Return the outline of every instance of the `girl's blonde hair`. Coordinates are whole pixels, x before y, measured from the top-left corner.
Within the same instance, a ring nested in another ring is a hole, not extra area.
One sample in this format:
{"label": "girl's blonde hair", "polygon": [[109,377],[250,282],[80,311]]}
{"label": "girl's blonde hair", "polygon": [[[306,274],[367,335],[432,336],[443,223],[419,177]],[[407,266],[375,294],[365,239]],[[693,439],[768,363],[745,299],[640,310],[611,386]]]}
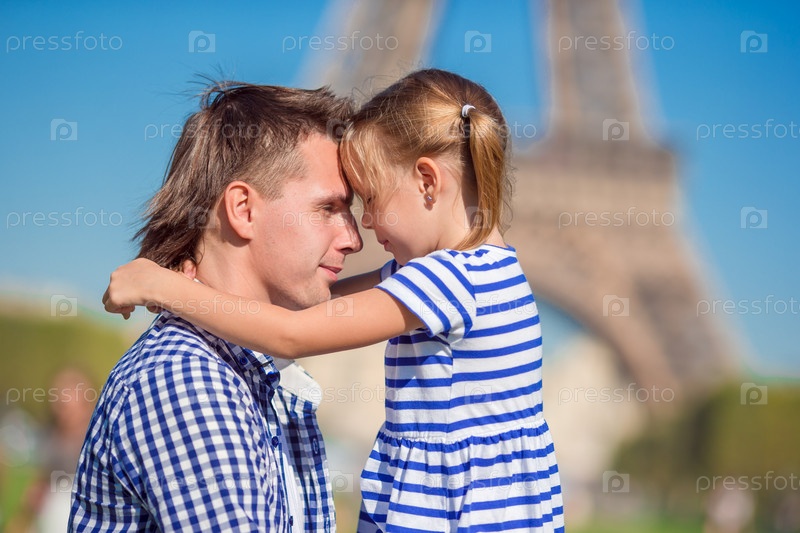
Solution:
{"label": "girl's blonde hair", "polygon": [[506,122],[496,102],[482,86],[453,73],[436,69],[427,69],[411,73],[372,98],[355,114],[344,133],[340,148],[341,167],[357,194],[364,200],[371,199],[378,207],[397,189],[398,169],[407,167],[423,156],[451,156],[459,167],[453,170],[462,175],[462,186],[471,188],[477,198],[477,206],[467,206],[470,220],[470,232],[456,248],[463,249],[473,248],[483,243],[496,226],[502,233],[507,226],[512,188],[509,162],[511,149]]}

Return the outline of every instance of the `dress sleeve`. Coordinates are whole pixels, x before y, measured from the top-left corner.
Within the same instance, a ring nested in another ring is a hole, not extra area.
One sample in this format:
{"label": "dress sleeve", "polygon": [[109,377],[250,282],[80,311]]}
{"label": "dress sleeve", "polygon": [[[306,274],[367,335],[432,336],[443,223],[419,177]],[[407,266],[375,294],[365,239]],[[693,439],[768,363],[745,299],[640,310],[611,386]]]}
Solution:
{"label": "dress sleeve", "polygon": [[403,304],[422,321],[426,328],[428,335],[463,336],[470,332],[476,313],[476,301],[473,286],[465,269],[446,253],[438,253],[410,261],[389,277],[383,280],[377,287],[388,293]]}
{"label": "dress sleeve", "polygon": [[393,275],[400,267],[396,260],[392,259],[383,266],[380,271],[380,280],[383,281]]}

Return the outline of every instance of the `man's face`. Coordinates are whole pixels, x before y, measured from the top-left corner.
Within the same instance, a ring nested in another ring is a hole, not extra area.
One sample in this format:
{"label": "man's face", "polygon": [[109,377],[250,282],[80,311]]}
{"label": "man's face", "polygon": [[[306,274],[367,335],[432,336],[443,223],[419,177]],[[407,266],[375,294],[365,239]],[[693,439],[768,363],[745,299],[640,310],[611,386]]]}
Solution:
{"label": "man's face", "polygon": [[337,156],[337,145],[323,135],[313,134],[297,146],[305,165],[305,175],[301,178],[288,180],[283,185],[281,197],[275,200],[259,199],[254,214],[257,232],[250,244],[253,250],[254,270],[268,293],[271,303],[291,309],[301,309],[315,305],[330,298],[330,286],[337,280],[346,255],[359,251],[363,244],[351,211],[352,193],[340,173]]}

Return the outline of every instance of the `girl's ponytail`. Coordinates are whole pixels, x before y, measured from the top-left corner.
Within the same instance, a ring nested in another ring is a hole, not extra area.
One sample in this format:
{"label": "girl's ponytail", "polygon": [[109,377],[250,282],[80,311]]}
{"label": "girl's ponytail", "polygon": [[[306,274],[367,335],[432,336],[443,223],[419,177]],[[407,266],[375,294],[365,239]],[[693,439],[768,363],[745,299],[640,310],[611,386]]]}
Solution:
{"label": "girl's ponytail", "polygon": [[506,165],[507,143],[507,133],[503,124],[499,124],[493,117],[470,104],[465,104],[461,109],[461,115],[464,122],[464,134],[468,143],[467,166],[471,166],[474,175],[478,204],[473,213],[468,213],[472,230],[459,247],[468,249],[476,246],[485,241],[495,227],[501,228],[503,210],[507,199],[507,170]]}

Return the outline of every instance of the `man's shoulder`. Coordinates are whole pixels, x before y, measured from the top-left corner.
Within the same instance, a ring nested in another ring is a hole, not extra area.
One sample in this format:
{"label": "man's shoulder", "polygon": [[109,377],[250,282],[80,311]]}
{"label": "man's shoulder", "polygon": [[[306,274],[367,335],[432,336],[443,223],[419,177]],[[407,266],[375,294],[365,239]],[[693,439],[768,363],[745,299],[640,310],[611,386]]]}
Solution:
{"label": "man's shoulder", "polygon": [[241,378],[226,359],[227,353],[227,344],[212,335],[169,313],[162,313],[122,357],[109,375],[109,384],[116,384],[126,388],[151,379],[156,374],[176,377],[179,373],[182,380],[191,380],[204,374],[207,378],[209,372],[217,378],[240,382]]}

